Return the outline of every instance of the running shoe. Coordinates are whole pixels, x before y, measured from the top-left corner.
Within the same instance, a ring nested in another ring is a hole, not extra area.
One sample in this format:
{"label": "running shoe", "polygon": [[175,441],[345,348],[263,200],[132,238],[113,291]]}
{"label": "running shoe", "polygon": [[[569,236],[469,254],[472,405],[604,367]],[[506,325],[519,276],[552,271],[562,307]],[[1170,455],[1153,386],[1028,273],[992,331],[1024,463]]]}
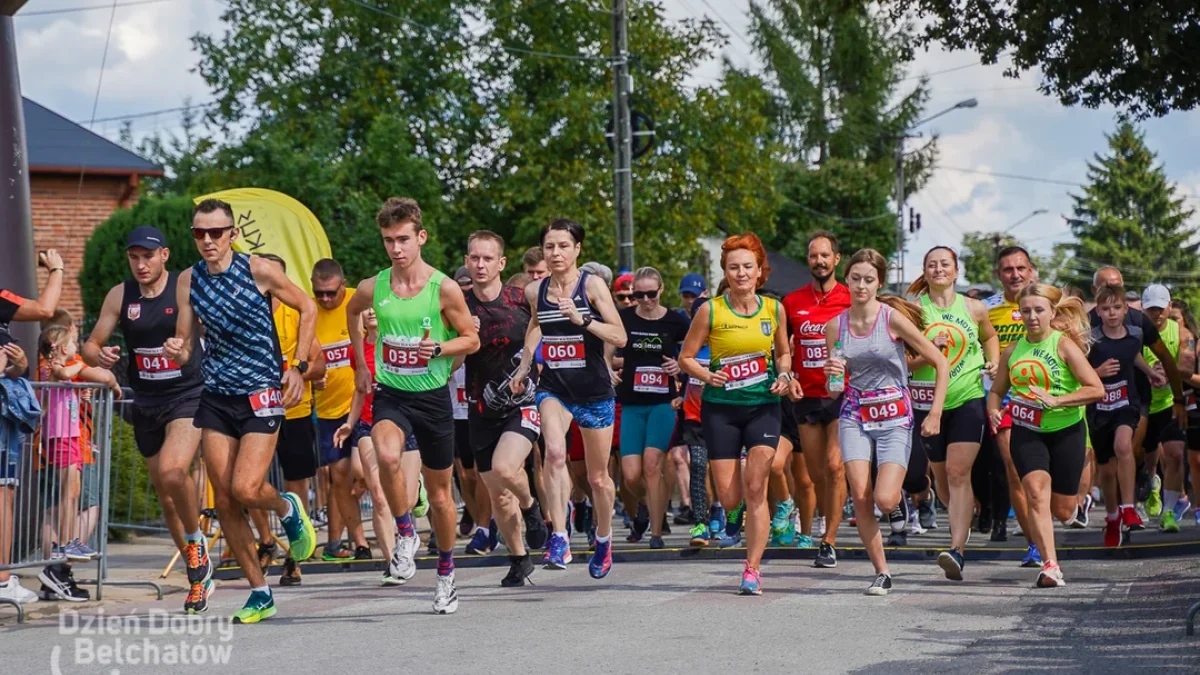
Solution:
{"label": "running shoe", "polygon": [[1062,587],[1066,585],[1063,574],[1060,567],[1054,561],[1048,561],[1043,564],[1034,586],[1041,588],[1047,588]]}
{"label": "running shoe", "polygon": [[726,536],[735,536],[740,533],[742,525],[742,520],[744,513],[744,502],[740,502],[737,507],[728,513],[725,526],[725,532]]}
{"label": "running shoe", "polygon": [[818,553],[814,561],[814,567],[821,568],[837,568],[837,555],[836,548],[827,542],[820,541]]}
{"label": "running shoe", "polygon": [[1104,547],[1115,548],[1120,547],[1124,542],[1125,538],[1120,515],[1115,513],[1113,518],[1106,518],[1104,536]]}
{"label": "running shoe", "polygon": [[898,532],[892,532],[888,537],[886,544],[886,546],[896,547],[899,546],[908,546],[907,537],[907,533],[903,531]]}
{"label": "running shoe", "polygon": [[62,564],[46,566],[37,576],[45,588],[49,590],[52,595],[48,598],[43,592],[43,599],[50,599],[55,598],[72,602],[82,602],[90,599],[90,594],[84,589],[80,589],[74,579],[69,567]]}
{"label": "running shoe", "polygon": [[885,596],[889,594],[892,589],[892,579],[889,574],[880,572],[864,594],[871,596]]}
{"label": "running shoe", "polygon": [[1151,517],[1157,517],[1161,515],[1163,505],[1161,494],[1161,478],[1157,475],[1153,475],[1150,480],[1150,489],[1145,501],[1144,499],[1147,514]]}
{"label": "running shoe", "polygon": [[826,529],[826,521],[824,516],[817,516],[813,518],[812,531],[812,537],[819,538],[824,536]]}
{"label": "running shoe", "polygon": [[724,531],[726,523],[726,516],[723,508],[719,505],[715,505],[710,508],[708,527],[710,534],[710,538],[715,538],[720,533]]}
{"label": "running shoe", "polygon": [[51,555],[51,559],[59,559],[74,562],[89,562],[91,558],[74,547],[70,541],[67,544],[57,545],[52,548]]}
{"label": "running shoe", "polygon": [[727,535],[721,538],[718,543],[719,548],[732,548],[741,546],[743,542],[743,538],[740,531],[732,535]]}
{"label": "running shoe", "polygon": [[258,562],[263,575],[267,575],[270,566],[274,559],[276,551],[276,545],[273,541],[269,544],[257,543],[257,552]]}
{"label": "running shoe", "polygon": [[710,542],[710,531],[709,526],[702,523],[698,523],[690,530],[690,540],[689,545],[694,548],[702,548],[708,546]]}
{"label": "running shoe", "polygon": [[753,595],[757,596],[762,594],[761,581],[761,574],[759,570],[751,567],[746,561],[739,591],[739,595]]}
{"label": "running shoe", "polygon": [[571,503],[571,516],[568,520],[576,532],[587,532],[587,525],[585,520],[586,516],[587,505],[586,501],[575,501]]}
{"label": "running shoe", "polygon": [[290,502],[292,507],[291,513],[286,517],[280,520],[289,540],[289,554],[292,559],[302,562],[312,556],[316,545],[316,533],[313,525],[300,500],[299,495],[289,492],[282,496]]}
{"label": "running shoe", "polygon": [[459,535],[465,537],[471,534],[475,527],[475,522],[471,514],[468,509],[464,508],[461,517],[458,528]]}
{"label": "running shoe", "polygon": [[491,551],[489,532],[481,528],[477,528],[472,538],[466,547],[465,551],[467,555],[474,555],[487,556]]}
{"label": "running shoe", "polygon": [[944,572],[947,579],[959,581],[963,579],[962,573],[965,563],[961,551],[956,548],[940,553],[937,561],[939,566]]}
{"label": "running shoe", "polygon": [[295,560],[288,556],[284,562],[279,582],[281,586],[297,586],[302,584],[302,577],[300,569]]}
{"label": "running shoe", "polygon": [[790,522],[790,518],[794,505],[793,500],[789,499],[784,501],[779,502],[772,518],[770,529],[770,537],[774,546]]}
{"label": "running shoe", "polygon": [[353,560],[358,561],[365,561],[372,560],[372,553],[369,547],[363,546],[357,546],[354,551]]}
{"label": "running shoe", "polygon": [[991,530],[990,540],[994,542],[1006,542],[1008,539],[1007,520],[994,520]]}
{"label": "running shoe", "polygon": [[520,587],[526,585],[527,582],[532,584],[531,577],[535,568],[531,560],[530,556],[527,554],[523,556],[509,555],[510,564],[510,568],[507,574],[501,581],[501,587]]}
{"label": "running shoe", "polygon": [[207,548],[203,542],[191,542],[185,545],[184,555],[189,584],[204,583],[211,579],[213,572],[212,562],[208,555]]}
{"label": "running shoe", "polygon": [[4,582],[0,582],[0,601],[8,601],[17,603],[18,605],[22,604],[35,603],[39,601],[38,595],[22,586],[16,574],[11,574],[8,581]]}
{"label": "running shoe", "polygon": [[597,542],[596,549],[589,560],[588,569],[590,576],[594,579],[601,579],[607,576],[611,570],[612,566],[612,543],[611,539],[607,542],[601,543]]}
{"label": "running shoe", "polygon": [[384,571],[381,580],[381,586],[388,587],[399,586],[404,584],[405,580],[391,575],[390,571]]}
{"label": "running shoe", "polygon": [[637,512],[632,523],[632,531],[626,538],[626,542],[636,543],[642,540],[650,526],[649,514],[646,506],[643,504],[638,506]]}
{"label": "running shoe", "polygon": [[902,493],[901,498],[889,515],[888,519],[892,533],[898,533],[903,531],[907,525],[910,517],[908,501],[906,495]]}
{"label": "running shoe", "polygon": [[276,615],[276,610],[273,599],[273,594],[269,591],[252,591],[245,605],[235,613],[232,619],[232,623],[239,624],[253,624],[272,617]]}
{"label": "running shoe", "polygon": [[349,549],[345,547],[341,541],[329,542],[323,547],[323,551],[321,557],[322,561],[344,561],[352,558],[353,554]]}
{"label": "running shoe", "polygon": [[64,548],[66,555],[69,560],[85,562],[98,558],[100,554],[78,538],[75,538],[66,544]]}
{"label": "running shoe", "polygon": [[1133,507],[1122,507],[1120,516],[1123,528],[1128,532],[1145,530],[1144,520]]}
{"label": "running shoe", "polygon": [[692,525],[696,523],[696,518],[691,506],[684,505],[680,507],[673,519],[675,525]]}
{"label": "running shoe", "polygon": [[539,550],[544,547],[549,533],[538,501],[534,500],[532,505],[528,510],[522,509],[522,515],[525,532],[525,541],[529,550]]}
{"label": "running shoe", "polygon": [[929,530],[934,530],[938,529],[936,514],[931,501],[928,500],[918,506],[918,521],[922,528]]}
{"label": "running shoe", "polygon": [[438,575],[433,605],[433,609],[436,614],[443,615],[455,613],[458,607],[458,599],[454,576],[453,572],[447,575]]}
{"label": "running shoe", "polygon": [[206,582],[195,582],[190,584],[189,592],[185,600],[184,608],[185,614],[197,614],[206,612],[208,608],[208,599],[211,593],[213,582],[210,580]]}
{"label": "running shoe", "polygon": [[1026,555],[1022,558],[1021,566],[1027,568],[1041,566],[1043,563],[1037,545],[1031,542],[1028,546]]}
{"label": "running shoe", "polygon": [[795,544],[797,548],[806,549],[816,548],[814,540],[808,535],[797,533],[796,535]]}
{"label": "running shoe", "polygon": [[423,477],[419,477],[419,483],[417,500],[412,510],[412,518],[422,518],[428,513],[429,505],[427,492],[424,485]]}
{"label": "running shoe", "polygon": [[1177,500],[1173,510],[1176,521],[1182,521],[1188,510],[1191,510],[1191,502],[1185,495],[1181,495]]}
{"label": "running shoe", "polygon": [[1160,531],[1169,533],[1181,531],[1178,523],[1173,510],[1169,509],[1163,509],[1161,516],[1159,526]]}
{"label": "running shoe", "polygon": [[565,570],[567,566],[572,560],[570,549],[569,541],[557,534],[552,533],[549,540],[543,568],[549,570]]}
{"label": "running shoe", "polygon": [[907,531],[908,533],[920,535],[925,533],[926,531],[919,521],[918,515],[915,509],[910,508],[909,519],[907,525]]}
{"label": "running shoe", "polygon": [[322,507],[314,512],[312,519],[311,518],[314,528],[324,528],[328,522],[328,512],[327,507]]}
{"label": "running shoe", "polygon": [[649,544],[649,549],[656,550],[665,548],[665,544],[663,538],[660,536],[651,536]]}
{"label": "running shoe", "polygon": [[1081,508],[1081,512],[1077,518],[1085,528],[1090,524],[1090,512],[1096,502],[1089,492],[1084,498],[1084,502]]}
{"label": "running shoe", "polygon": [[388,575],[402,583],[412,578],[415,574],[416,568],[414,560],[420,544],[419,538],[415,534],[404,538],[397,533],[395,538],[392,556],[387,571]]}

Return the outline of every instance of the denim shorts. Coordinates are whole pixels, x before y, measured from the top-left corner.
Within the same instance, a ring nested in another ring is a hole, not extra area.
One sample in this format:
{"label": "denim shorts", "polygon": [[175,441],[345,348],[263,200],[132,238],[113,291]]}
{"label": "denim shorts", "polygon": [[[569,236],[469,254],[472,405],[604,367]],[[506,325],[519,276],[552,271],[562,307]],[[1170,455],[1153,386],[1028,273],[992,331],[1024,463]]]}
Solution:
{"label": "denim shorts", "polygon": [[581,429],[602,429],[613,426],[615,419],[615,399],[611,398],[597,401],[582,403],[570,403],[549,392],[538,390],[535,399],[539,409],[543,401],[551,398],[559,402],[572,416]]}
{"label": "denim shorts", "polygon": [[4,449],[0,449],[0,486],[18,486],[20,481],[20,456],[19,452],[10,452]]}

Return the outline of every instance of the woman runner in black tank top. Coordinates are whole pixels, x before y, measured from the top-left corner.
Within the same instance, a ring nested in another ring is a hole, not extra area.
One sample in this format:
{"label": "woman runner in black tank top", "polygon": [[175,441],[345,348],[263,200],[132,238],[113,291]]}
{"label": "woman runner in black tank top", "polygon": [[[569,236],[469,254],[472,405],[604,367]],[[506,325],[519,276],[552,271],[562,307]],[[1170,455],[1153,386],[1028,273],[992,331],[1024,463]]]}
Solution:
{"label": "woman runner in black tank top", "polygon": [[[128,382],[135,395],[134,402],[140,408],[155,408],[172,403],[175,399],[198,396],[203,387],[199,358],[194,358],[181,367],[162,355],[164,341],[175,336],[178,311],[176,293],[178,272],[167,272],[168,280],[163,292],[152,298],[142,298],[139,283],[134,279],[127,279],[123,286],[123,294],[118,323],[128,351]],[[197,356],[203,354],[197,335],[193,335],[193,354]]]}
{"label": "woman runner in black tank top", "polygon": [[[548,276],[540,281],[537,299],[537,311],[543,337],[540,349],[544,364],[538,388],[570,403],[586,403],[615,398],[615,393],[604,356],[604,341],[584,327],[574,324],[560,310],[558,305],[547,301],[547,288],[550,281]],[[578,283],[571,296],[578,311],[584,316],[602,322],[601,317],[594,311],[585,291],[590,272],[580,272]]]}

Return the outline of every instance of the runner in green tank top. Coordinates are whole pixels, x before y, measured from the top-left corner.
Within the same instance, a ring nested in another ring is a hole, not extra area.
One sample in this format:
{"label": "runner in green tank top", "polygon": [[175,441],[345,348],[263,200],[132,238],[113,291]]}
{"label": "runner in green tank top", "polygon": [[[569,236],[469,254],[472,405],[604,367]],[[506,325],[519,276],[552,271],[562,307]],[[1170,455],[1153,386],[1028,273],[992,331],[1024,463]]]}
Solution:
{"label": "runner in green tank top", "polygon": [[[1146,513],[1152,517],[1160,516],[1159,530],[1166,532],[1178,532],[1180,520],[1190,505],[1185,492],[1184,452],[1186,435],[1172,414],[1173,394],[1170,384],[1166,382],[1165,364],[1150,350],[1144,348],[1143,356],[1154,372],[1154,378],[1161,386],[1152,387],[1147,427],[1143,447],[1145,453],[1144,465],[1152,479],[1150,493],[1146,500]],[[1153,321],[1172,362],[1176,362],[1182,378],[1187,379],[1195,368],[1192,359],[1180,359],[1180,352],[1192,349],[1195,340],[1188,330],[1170,318],[1171,295],[1168,289],[1160,284],[1152,284],[1143,291],[1143,311],[1148,319]],[[1156,469],[1160,465],[1162,470],[1161,484],[1157,482]]]}
{"label": "runner in green tank top", "polygon": [[[938,245],[925,254],[922,276],[911,284],[907,294],[918,296],[925,324],[924,335],[944,353],[950,368],[949,383],[940,432],[937,436],[920,437],[913,447],[913,456],[923,451],[932,466],[938,493],[948,505],[951,534],[951,547],[939,554],[938,563],[950,580],[961,580],[965,563],[964,552],[975,504],[971,475],[985,433],[986,417],[983,376],[994,377],[1000,353],[999,341],[984,303],[957,293],[954,287],[959,275],[958,261],[954,250]],[[910,357],[910,390],[914,411],[914,422],[919,427],[932,404],[936,372],[921,357]],[[933,517],[932,500],[919,501],[920,495],[914,495],[919,511],[922,526],[930,527]]]}
{"label": "runner in green tank top", "polygon": [[[461,289],[454,283],[442,283],[446,276],[422,260],[421,249],[429,236],[423,227],[420,207],[413,199],[388,199],[376,217],[392,266],[359,284],[346,309],[356,371],[356,387],[363,395],[375,391],[371,436],[378,453],[382,487],[397,524],[396,541],[386,575],[404,582],[415,574],[414,558],[419,546],[406,493],[401,458],[408,436],[414,436],[419,445],[430,509],[430,519],[439,549],[438,574],[433,610],[441,615],[455,612],[458,604],[452,555],[456,534],[456,511],[451,490],[455,448],[453,414],[447,383],[453,361],[478,350],[479,337]],[[364,356],[361,313],[374,307],[379,337],[376,349],[377,389]]]}
{"label": "runner in green tank top", "polygon": [[1104,386],[1087,359],[1089,321],[1079,298],[1065,297],[1060,289],[1046,284],[1030,284],[1016,297],[1027,333],[1004,351],[1000,365],[1001,375],[996,378],[987,399],[988,412],[995,429],[1004,419],[1003,402],[1011,388],[1013,396],[1009,406],[1012,417],[1011,456],[1027,498],[1029,533],[1044,561],[1035,585],[1039,587],[1056,587],[1066,585],[1057,561],[1052,516],[1065,523],[1075,515],[1076,497],[1086,458],[1083,406],[1099,401],[1104,395]]}

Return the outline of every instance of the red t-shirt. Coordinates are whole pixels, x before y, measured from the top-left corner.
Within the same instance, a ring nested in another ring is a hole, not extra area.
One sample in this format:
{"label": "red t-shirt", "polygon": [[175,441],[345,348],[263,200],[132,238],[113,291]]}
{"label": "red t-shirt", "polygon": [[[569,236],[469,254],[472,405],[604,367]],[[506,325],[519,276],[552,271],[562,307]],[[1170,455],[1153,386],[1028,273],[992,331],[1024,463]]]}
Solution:
{"label": "red t-shirt", "polygon": [[[374,381],[376,369],[375,358],[375,343],[364,338],[363,345],[363,352],[366,363]],[[364,423],[369,426],[373,424],[373,403],[374,391],[366,396],[360,416],[360,422]],[[356,363],[356,359],[351,359],[352,367]]]}
{"label": "red t-shirt", "polygon": [[823,369],[828,353],[825,335],[825,324],[850,307],[851,298],[847,287],[839,282],[829,293],[821,293],[814,282],[793,292],[784,298],[783,303],[793,341],[794,353],[792,363],[793,371],[807,398],[829,398]]}

